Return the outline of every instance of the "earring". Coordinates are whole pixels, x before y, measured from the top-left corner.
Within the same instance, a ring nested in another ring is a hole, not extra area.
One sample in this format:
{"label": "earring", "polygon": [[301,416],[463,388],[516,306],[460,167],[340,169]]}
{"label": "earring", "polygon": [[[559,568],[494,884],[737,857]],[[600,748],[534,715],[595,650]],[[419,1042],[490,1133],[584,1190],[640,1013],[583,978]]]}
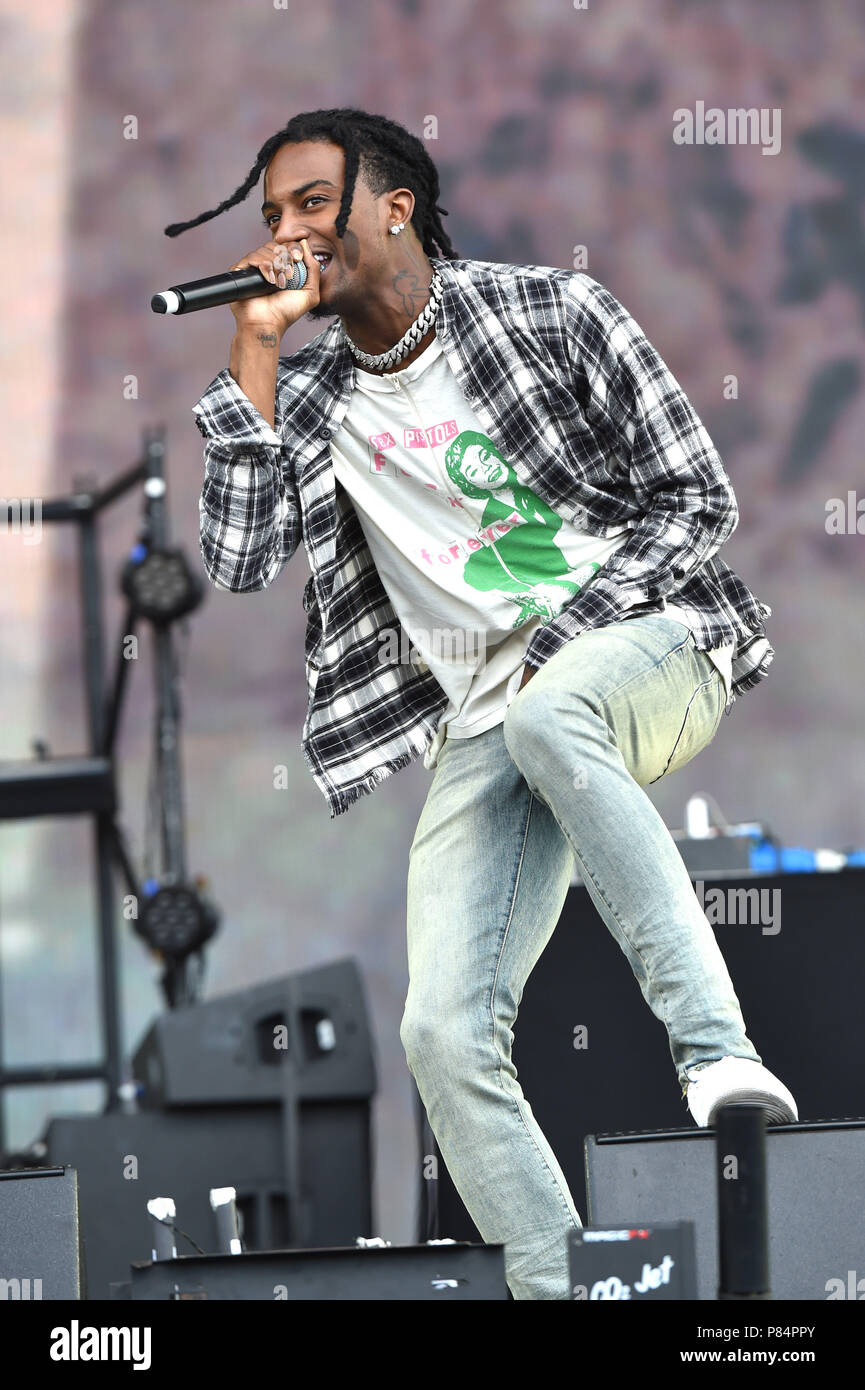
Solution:
{"label": "earring", "polygon": [[389,229],[391,234],[395,235],[404,229],[404,222],[393,226]]}

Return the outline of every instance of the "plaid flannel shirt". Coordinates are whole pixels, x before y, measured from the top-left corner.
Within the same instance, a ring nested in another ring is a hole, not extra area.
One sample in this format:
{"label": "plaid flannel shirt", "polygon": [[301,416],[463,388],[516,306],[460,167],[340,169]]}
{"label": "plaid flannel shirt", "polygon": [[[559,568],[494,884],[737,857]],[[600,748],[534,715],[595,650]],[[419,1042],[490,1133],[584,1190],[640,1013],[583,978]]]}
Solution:
{"label": "plaid flannel shirt", "polygon": [[[526,659],[536,669],[582,632],[664,608],[666,598],[688,611],[699,649],[735,642],[729,712],[735,699],[765,677],[774,654],[762,626],[771,613],[716,554],[739,522],[734,491],[709,436],[670,370],[618,299],[588,275],[559,268],[431,258],[445,285],[435,330],[465,398],[519,477],[563,517],[600,538],[630,530],[628,540],[531,640]],[[204,444],[204,479],[199,503],[200,548],[206,574],[216,588],[243,594],[271,586],[302,541],[312,573],[304,588],[307,706],[300,746],[333,818],[429,747],[448,699],[401,627],[375,568],[354,508],[334,476],[329,445],[349,405],[355,365],[338,320],[278,365],[274,430],[224,368],[193,408]]]}

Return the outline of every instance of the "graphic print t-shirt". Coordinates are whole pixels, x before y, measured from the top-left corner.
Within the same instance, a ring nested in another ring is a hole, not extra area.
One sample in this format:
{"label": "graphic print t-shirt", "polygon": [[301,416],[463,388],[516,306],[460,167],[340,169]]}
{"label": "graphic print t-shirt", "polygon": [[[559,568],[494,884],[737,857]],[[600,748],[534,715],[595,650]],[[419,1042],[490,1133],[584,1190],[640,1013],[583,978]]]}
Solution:
{"label": "graphic print t-shirt", "polygon": [[[433,767],[444,737],[473,737],[501,722],[519,686],[526,650],[536,629],[558,613],[630,534],[624,526],[611,537],[594,537],[558,515],[540,496],[524,485],[481,426],[464,397],[436,338],[418,358],[400,371],[382,376],[356,367],[356,382],[344,420],[330,444],[335,476],[351,498],[381,580],[407,636],[449,697],[425,764]],[[731,647],[709,654],[725,675],[728,691]],[[684,614],[669,603],[665,612],[688,625]]]}

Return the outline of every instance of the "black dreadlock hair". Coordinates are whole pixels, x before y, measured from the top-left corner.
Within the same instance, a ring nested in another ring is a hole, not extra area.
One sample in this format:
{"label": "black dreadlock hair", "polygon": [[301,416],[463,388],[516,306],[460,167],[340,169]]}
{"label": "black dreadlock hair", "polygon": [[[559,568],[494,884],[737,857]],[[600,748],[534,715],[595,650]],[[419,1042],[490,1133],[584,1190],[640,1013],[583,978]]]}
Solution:
{"label": "black dreadlock hair", "polygon": [[166,236],[173,237],[216,216],[246,198],[275,152],[284,144],[315,140],[327,140],[342,147],[345,153],[344,187],[335,226],[338,238],[342,239],[351,209],[356,178],[358,170],[375,197],[397,187],[410,187],[415,199],[411,223],[427,256],[455,259],[459,257],[441,223],[441,218],[448,211],[435,203],[440,191],[438,173],[422,142],[404,127],[386,117],[353,108],[333,108],[298,114],[263,144],[247,177],[234,193],[215,208],[189,221],[170,225],[164,229]]}

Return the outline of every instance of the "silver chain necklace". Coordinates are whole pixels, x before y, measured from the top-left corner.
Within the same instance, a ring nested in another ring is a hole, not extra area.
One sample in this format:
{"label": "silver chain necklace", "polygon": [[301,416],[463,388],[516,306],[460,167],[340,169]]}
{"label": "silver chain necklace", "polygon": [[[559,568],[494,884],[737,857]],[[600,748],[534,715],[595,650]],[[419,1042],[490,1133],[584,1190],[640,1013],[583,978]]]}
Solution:
{"label": "silver chain necklace", "polygon": [[418,317],[398,342],[384,353],[377,355],[371,355],[364,352],[350,339],[343,326],[343,335],[355,359],[363,366],[372,369],[387,368],[402,360],[418,345],[434,322],[444,287],[438,270],[434,269],[429,289],[429,299]]}

